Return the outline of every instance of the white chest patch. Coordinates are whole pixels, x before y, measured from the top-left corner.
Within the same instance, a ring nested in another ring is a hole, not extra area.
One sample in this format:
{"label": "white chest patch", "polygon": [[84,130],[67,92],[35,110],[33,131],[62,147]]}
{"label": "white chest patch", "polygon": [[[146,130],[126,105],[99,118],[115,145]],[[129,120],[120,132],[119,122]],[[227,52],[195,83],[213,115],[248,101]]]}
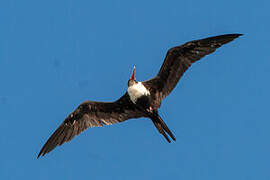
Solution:
{"label": "white chest patch", "polygon": [[133,86],[128,87],[127,91],[130,97],[131,101],[135,104],[138,98],[142,96],[143,95],[150,95],[150,93],[141,82],[137,82],[139,83],[133,85]]}

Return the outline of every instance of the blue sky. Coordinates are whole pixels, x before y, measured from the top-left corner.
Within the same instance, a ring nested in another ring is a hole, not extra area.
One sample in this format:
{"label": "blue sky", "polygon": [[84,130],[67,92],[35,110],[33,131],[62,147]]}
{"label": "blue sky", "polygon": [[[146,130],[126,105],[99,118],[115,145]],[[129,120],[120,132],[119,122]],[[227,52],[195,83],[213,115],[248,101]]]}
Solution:
{"label": "blue sky", "polygon": [[[230,179],[263,180],[270,179],[269,166],[270,157],[269,106],[270,90],[269,79],[270,63],[269,59],[270,27],[269,1],[239,1],[229,0],[225,1],[197,0],[165,1],[103,1],[69,0],[65,1],[15,0],[2,0],[0,4],[0,103],[1,115],[0,138],[0,179],[102,179],[126,180],[145,179],[225,180]],[[182,44],[188,41],[227,33],[241,33],[245,35],[220,49],[192,66],[185,74],[174,91],[163,103],[160,111],[161,115],[176,136],[178,141],[168,144],[148,119],[138,119],[102,128],[93,128],[86,131],[71,141],[56,149],[43,158],[36,159],[38,152],[47,139],[66,116],[85,100],[111,101],[117,99],[126,91],[128,78],[135,64],[137,80],[149,79],[157,73],[168,48]]]}

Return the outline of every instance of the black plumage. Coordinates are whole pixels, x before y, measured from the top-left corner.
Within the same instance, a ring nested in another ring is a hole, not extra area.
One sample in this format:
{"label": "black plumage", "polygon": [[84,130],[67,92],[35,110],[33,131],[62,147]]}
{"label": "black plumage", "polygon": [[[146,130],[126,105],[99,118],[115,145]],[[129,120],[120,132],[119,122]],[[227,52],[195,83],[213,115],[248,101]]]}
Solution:
{"label": "black plumage", "polygon": [[227,43],[242,35],[243,34],[225,34],[227,35],[222,35],[188,42],[182,45],[169,49],[167,53],[164,61],[156,77],[149,80],[143,82],[145,86],[149,88],[153,97],[153,106],[156,108],[160,107],[161,102],[174,88],[185,71],[194,63],[199,60],[203,57],[214,52],[218,48]]}
{"label": "black plumage", "polygon": [[[213,53],[216,49],[242,35],[240,34],[225,34],[227,35],[222,35],[188,42],[182,45],[170,49],[167,54],[161,68],[156,77],[146,81],[142,82],[143,86],[151,93],[140,96],[135,103],[131,100],[131,96],[127,91],[121,98],[114,102],[101,102],[87,101],[81,104],[75,111],[71,113],[49,138],[38,155],[38,157],[42,156],[48,153],[57,146],[69,141],[75,136],[90,127],[108,125],[120,122],[133,118],[147,117],[151,119],[157,129],[166,139],[169,143],[170,140],[167,134],[175,141],[175,137],[161,118],[158,113],[158,109],[161,105],[161,101],[172,91],[185,71],[194,63],[206,55]],[[139,82],[135,81],[134,70],[132,76],[129,82],[129,87]]]}
{"label": "black plumage", "polygon": [[143,117],[144,114],[136,108],[130,100],[126,92],[121,98],[114,102],[101,102],[87,101],[79,105],[79,107],[67,117],[64,121],[58,128],[51,136],[42,148],[38,156],[44,155],[52,150],[57,146],[69,141],[76,135],[80,134],[81,132],[85,130],[89,127],[101,127],[104,125],[109,125],[113,124],[127,120],[131,118],[136,118]]}

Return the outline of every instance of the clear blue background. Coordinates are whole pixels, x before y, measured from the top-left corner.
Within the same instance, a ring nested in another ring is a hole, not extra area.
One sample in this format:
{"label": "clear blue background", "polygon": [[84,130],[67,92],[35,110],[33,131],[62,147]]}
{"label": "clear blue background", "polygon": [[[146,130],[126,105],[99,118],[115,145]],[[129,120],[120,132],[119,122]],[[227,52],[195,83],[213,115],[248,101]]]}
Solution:
{"label": "clear blue background", "polygon": [[[160,1],[92,0],[43,1],[37,0],[1,0],[0,5],[0,110],[1,114],[0,137],[0,179],[34,179],[111,179],[118,180],[153,179],[160,180],[169,179],[202,180],[255,179],[270,180],[269,164],[270,158],[269,80],[270,62],[269,58],[270,30],[269,1],[241,1],[229,0],[225,1],[197,0]],[[164,119],[178,139],[169,145],[157,131],[149,119],[138,119],[107,127],[89,129],[71,141],[56,149],[43,158],[36,159],[38,152],[47,139],[68,114],[76,108],[82,101],[89,100],[109,101],[117,99],[126,91],[128,79],[131,73],[133,64],[137,69],[136,74],[137,80],[145,80],[154,76],[159,69],[168,48],[182,44],[188,41],[227,33],[241,33],[245,35],[220,49],[194,65],[187,71],[174,91],[164,102],[160,111]]]}

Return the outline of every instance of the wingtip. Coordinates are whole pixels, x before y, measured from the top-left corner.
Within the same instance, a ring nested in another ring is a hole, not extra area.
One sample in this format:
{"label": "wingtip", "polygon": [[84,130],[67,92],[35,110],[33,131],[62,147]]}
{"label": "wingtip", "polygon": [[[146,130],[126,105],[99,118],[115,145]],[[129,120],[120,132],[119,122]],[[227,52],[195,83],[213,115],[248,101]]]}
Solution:
{"label": "wingtip", "polygon": [[227,36],[228,38],[228,36],[234,39],[244,35],[245,34],[238,33],[234,33],[236,34],[226,34],[223,36]]}
{"label": "wingtip", "polygon": [[235,35],[237,37],[243,36],[245,34],[237,33],[232,35]]}
{"label": "wingtip", "polygon": [[38,159],[43,156],[45,155],[41,152],[43,151],[40,151],[37,157],[37,159]]}
{"label": "wingtip", "polygon": [[244,35],[244,34],[239,33],[235,33],[233,34],[224,34],[216,37],[219,37],[230,38],[234,39]]}
{"label": "wingtip", "polygon": [[237,36],[241,36],[245,34],[239,33],[230,33],[228,34],[223,34],[226,35]]}
{"label": "wingtip", "polygon": [[224,42],[223,43],[225,44],[229,42],[234,40],[235,39],[241,37],[239,36],[243,36],[243,34],[237,33],[235,34],[230,34],[224,35]]}

